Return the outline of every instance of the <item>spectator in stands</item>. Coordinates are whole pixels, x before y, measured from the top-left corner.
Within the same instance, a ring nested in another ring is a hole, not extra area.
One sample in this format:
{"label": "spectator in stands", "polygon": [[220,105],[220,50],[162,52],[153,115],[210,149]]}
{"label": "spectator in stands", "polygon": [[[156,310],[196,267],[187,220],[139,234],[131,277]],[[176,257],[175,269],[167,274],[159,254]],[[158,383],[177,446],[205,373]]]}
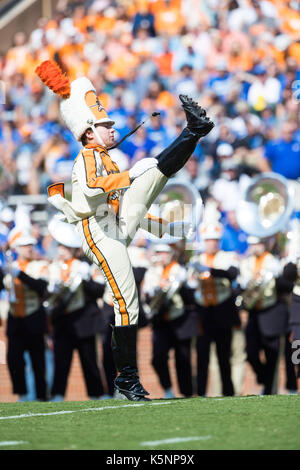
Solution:
{"label": "spectator in stands", "polygon": [[285,122],[282,127],[281,132],[282,137],[273,141],[266,142],[265,151],[265,170],[267,171],[271,170],[280,174],[289,179],[295,180],[300,178],[300,142],[294,139],[294,134],[296,130],[295,122]]}
{"label": "spectator in stands", "polygon": [[137,31],[141,28],[146,29],[150,36],[153,37],[155,36],[154,20],[154,16],[149,10],[149,6],[142,4],[139,10],[136,14],[133,20],[133,24],[132,31],[135,38],[137,35]]}

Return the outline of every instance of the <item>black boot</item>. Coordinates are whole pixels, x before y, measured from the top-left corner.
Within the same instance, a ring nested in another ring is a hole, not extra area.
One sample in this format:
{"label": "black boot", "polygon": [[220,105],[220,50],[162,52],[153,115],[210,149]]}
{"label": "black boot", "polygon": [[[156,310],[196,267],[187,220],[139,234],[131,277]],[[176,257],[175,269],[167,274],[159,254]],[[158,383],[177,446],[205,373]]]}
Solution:
{"label": "black boot", "polygon": [[187,126],[176,140],[160,154],[156,157],[158,161],[157,167],[165,176],[170,177],[183,168],[183,167],[195,150],[199,138],[204,136],[209,133],[214,126],[213,122],[206,116],[206,111],[190,98],[184,95],[179,95],[187,120]]}
{"label": "black boot", "polygon": [[150,394],[144,389],[139,380],[136,357],[137,324],[131,326],[123,326],[117,327],[113,326],[112,341],[112,348],[114,360],[116,367],[119,372],[119,376],[115,379],[114,384],[116,389],[130,400],[135,401],[151,401],[144,396]]}

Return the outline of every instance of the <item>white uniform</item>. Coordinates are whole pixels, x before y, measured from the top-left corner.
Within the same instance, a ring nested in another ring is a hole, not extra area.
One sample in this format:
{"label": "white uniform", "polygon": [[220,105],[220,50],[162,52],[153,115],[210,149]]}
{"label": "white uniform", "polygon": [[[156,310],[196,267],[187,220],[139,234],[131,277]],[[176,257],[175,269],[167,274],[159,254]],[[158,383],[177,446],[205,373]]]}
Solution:
{"label": "white uniform", "polygon": [[[116,326],[123,326],[137,323],[139,310],[138,303],[137,290],[127,249],[127,245],[130,243],[139,227],[148,229],[147,211],[168,180],[157,168],[152,168],[134,180],[130,186],[129,171],[118,173],[118,168],[111,160],[105,148],[98,146],[93,149],[85,149],[80,153],[75,162],[72,174],[72,203],[66,202],[67,210],[64,211],[69,221],[71,212],[82,241],[84,254],[93,262],[100,266],[113,296]],[[163,223],[159,220],[151,222],[151,228],[153,232]],[[119,191],[128,188],[122,196]]]}

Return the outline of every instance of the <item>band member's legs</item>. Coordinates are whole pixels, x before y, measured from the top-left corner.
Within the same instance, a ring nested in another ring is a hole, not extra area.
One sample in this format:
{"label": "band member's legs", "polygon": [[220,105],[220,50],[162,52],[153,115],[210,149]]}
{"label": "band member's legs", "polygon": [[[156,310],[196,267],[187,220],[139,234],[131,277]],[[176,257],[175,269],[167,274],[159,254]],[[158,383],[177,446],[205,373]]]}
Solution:
{"label": "band member's legs", "polygon": [[25,376],[25,368],[24,353],[25,349],[24,340],[20,335],[16,334],[8,337],[7,362],[8,367],[11,379],[13,386],[13,393],[21,395],[26,395],[27,391]]}
{"label": "band member's legs", "polygon": [[90,217],[77,224],[77,228],[82,238],[84,252],[89,259],[100,267],[112,294],[115,316],[115,326],[113,326],[112,341],[112,349],[115,364],[119,374],[114,383],[117,390],[123,394],[129,399],[135,401],[148,400],[144,398],[148,393],[142,386],[139,381],[137,365],[136,346],[138,314],[139,314],[138,295],[136,284],[125,241],[119,239],[116,235],[116,231],[117,227],[111,227],[111,236],[109,237],[101,224],[107,223],[100,218]]}
{"label": "band member's legs", "polygon": [[154,328],[153,331],[152,342],[153,340],[153,349],[152,364],[159,378],[160,383],[164,390],[171,388],[171,382],[168,364],[168,358],[169,352],[172,346],[172,341],[169,333],[167,328]]}
{"label": "band member's legs", "polygon": [[32,364],[35,380],[36,395],[37,399],[46,400],[47,398],[46,372],[45,359],[45,344],[43,335],[31,335],[28,342],[28,349],[30,356]]}
{"label": "band member's legs", "polygon": [[216,348],[220,370],[221,377],[222,381],[222,392],[224,396],[234,396],[234,391],[231,376],[231,371],[230,358],[231,350],[232,332],[231,328],[216,328],[214,335],[216,343]]}
{"label": "band member's legs", "polygon": [[261,362],[259,354],[262,347],[260,334],[258,329],[257,320],[250,317],[245,331],[246,339],[246,346],[247,360],[252,367],[256,375],[257,381],[260,385],[265,383],[265,365]]}
{"label": "band member's legs", "polygon": [[266,359],[266,363],[265,370],[266,368],[265,379],[265,385],[264,394],[267,395],[274,393],[273,388],[275,376],[276,369],[280,347],[280,339],[277,335],[276,337],[263,337],[263,345],[265,353]]}
{"label": "band member's legs", "polygon": [[139,177],[135,179],[129,189],[125,192],[120,205],[119,213],[120,227],[129,245],[139,227],[139,223],[146,214],[151,205],[167,183],[168,179],[183,167],[194,151],[200,136],[192,132],[186,127],[179,137],[166,149],[156,157],[158,161],[157,168],[152,168]]}
{"label": "band member's legs", "polygon": [[111,237],[105,234],[99,224],[101,221],[97,221],[94,216],[84,220],[77,225],[78,229],[83,241],[83,249],[85,254],[89,259],[100,267],[108,285],[113,298],[115,317],[115,326],[123,326],[136,325],[138,320],[138,314],[139,310],[138,303],[138,297],[136,285],[131,264],[126,247],[125,242],[114,238],[115,234]]}
{"label": "band member's legs", "polygon": [[175,359],[176,369],[179,387],[181,393],[186,397],[190,397],[193,393],[192,381],[191,360],[191,339],[187,339],[185,340],[177,341],[175,348]]}
{"label": "band member's legs", "polygon": [[198,336],[196,345],[197,353],[197,392],[199,396],[205,396],[206,393],[208,374],[209,359],[210,351],[211,337],[207,333],[203,332],[202,336]]}
{"label": "band member's legs", "polygon": [[52,396],[59,395],[65,396],[67,384],[68,377],[72,360],[74,345],[71,339],[64,335],[54,338],[54,376],[52,389],[51,394]]}
{"label": "band member's legs", "polygon": [[114,393],[114,381],[116,377],[116,370],[113,358],[112,350],[111,346],[112,332],[111,324],[114,324],[114,312],[113,307],[104,303],[103,309],[103,313],[105,320],[105,325],[103,333],[101,336],[102,339],[103,357],[102,361],[108,390],[108,394],[112,396]]}
{"label": "band member's legs", "polygon": [[286,378],[286,389],[292,391],[293,389],[293,391],[297,390],[297,380],[295,367],[292,361],[292,357],[293,351],[289,338],[290,333],[286,335],[285,340],[285,356]]}
{"label": "band member's legs", "polygon": [[98,397],[103,395],[103,387],[99,369],[97,363],[96,339],[93,335],[93,337],[83,338],[77,341],[77,347],[84,375],[87,391],[89,397]]}
{"label": "band member's legs", "polygon": [[140,221],[143,219],[153,202],[159,194],[169,179],[161,173],[161,171],[156,168],[152,168],[134,180],[132,184],[122,197],[119,209],[119,225],[121,229],[127,245],[129,245],[139,227]]}

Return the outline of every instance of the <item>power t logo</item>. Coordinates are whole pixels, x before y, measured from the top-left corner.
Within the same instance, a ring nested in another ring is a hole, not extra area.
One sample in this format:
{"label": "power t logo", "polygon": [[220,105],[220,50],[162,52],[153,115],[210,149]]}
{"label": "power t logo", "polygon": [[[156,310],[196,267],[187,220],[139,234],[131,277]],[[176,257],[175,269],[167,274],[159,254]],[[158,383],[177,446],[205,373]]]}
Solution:
{"label": "power t logo", "polygon": [[98,111],[101,112],[104,108],[100,103],[98,98],[96,98],[96,103],[98,107]]}

